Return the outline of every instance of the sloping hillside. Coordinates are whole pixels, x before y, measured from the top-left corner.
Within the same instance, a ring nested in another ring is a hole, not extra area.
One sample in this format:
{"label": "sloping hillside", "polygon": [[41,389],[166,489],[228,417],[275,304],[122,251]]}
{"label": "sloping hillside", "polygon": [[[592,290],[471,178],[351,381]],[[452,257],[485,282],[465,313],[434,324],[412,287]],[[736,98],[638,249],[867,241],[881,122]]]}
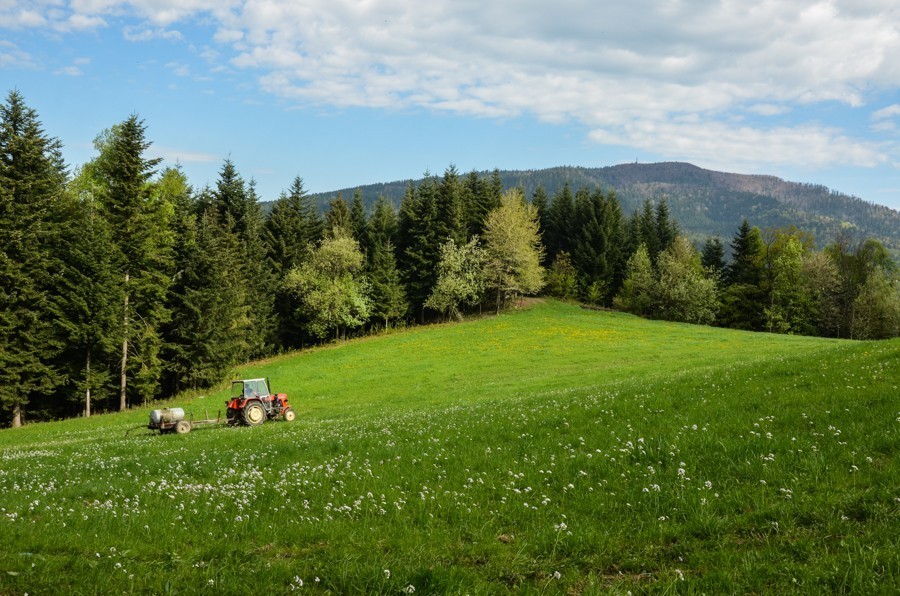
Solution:
{"label": "sloping hillside", "polygon": [[[900,252],[900,212],[831,190],[821,185],[790,182],[771,176],[734,174],[706,170],[687,163],[670,162],[650,164],[625,164],[601,168],[561,167],[539,170],[499,172],[505,186],[522,186],[529,197],[540,184],[551,195],[568,182],[573,189],[601,187],[615,190],[627,215],[640,207],[644,200],[666,198],[675,217],[684,231],[698,241],[708,235],[731,238],[744,217],[762,229],[792,225],[814,234],[820,246],[832,241],[840,228],[849,231],[853,239],[877,237],[896,254]],[[382,195],[398,205],[410,180],[360,186],[364,202],[369,205]],[[349,200],[357,189],[345,189],[317,195],[320,205],[325,206],[339,191]]]}
{"label": "sloping hillside", "polygon": [[[348,594],[685,592],[690,593],[896,593],[900,558],[897,542],[900,434],[895,397],[900,370],[900,342],[856,342],[763,334],[651,321],[548,301],[534,308],[456,325],[434,325],[287,355],[250,365],[238,374],[247,378],[268,376],[278,391],[287,391],[300,416],[295,422],[271,421],[257,427],[207,427],[182,435],[156,435],[145,429],[149,409],[0,430],[0,594],[218,593],[224,594],[310,592]],[[172,402],[198,415],[221,408],[228,389]]]}

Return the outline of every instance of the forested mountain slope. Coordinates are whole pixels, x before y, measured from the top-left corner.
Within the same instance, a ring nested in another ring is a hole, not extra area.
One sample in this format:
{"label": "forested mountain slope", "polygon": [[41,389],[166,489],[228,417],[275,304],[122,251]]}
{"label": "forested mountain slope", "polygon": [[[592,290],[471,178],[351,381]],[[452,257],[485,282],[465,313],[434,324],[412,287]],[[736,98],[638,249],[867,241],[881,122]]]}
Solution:
{"label": "forested mountain slope", "polygon": [[[645,199],[667,199],[673,216],[684,231],[696,240],[709,235],[731,238],[744,217],[762,229],[792,225],[814,234],[820,247],[830,242],[841,228],[848,229],[854,239],[877,237],[895,254],[900,252],[900,212],[831,190],[821,185],[789,182],[773,176],[733,174],[703,169],[687,163],[667,162],[650,164],[633,163],[600,168],[563,167],[535,170],[497,172],[505,187],[522,186],[528,198],[540,184],[551,196],[568,182],[573,189],[601,187],[615,189],[626,215],[639,208]],[[406,180],[338,190],[316,196],[323,207],[340,192],[348,201],[358,189],[365,204],[369,207],[381,194],[398,205],[410,180]]]}

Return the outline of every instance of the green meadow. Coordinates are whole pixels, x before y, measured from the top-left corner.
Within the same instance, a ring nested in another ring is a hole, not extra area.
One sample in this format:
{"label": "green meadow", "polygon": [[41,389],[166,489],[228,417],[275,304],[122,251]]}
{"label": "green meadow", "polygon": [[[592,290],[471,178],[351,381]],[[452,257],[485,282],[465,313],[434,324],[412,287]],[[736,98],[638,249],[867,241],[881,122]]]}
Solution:
{"label": "green meadow", "polygon": [[[269,376],[274,390],[287,392],[299,418],[250,428],[204,427],[185,435],[158,435],[144,429],[150,408],[0,431],[0,594],[180,593],[184,594],[401,593],[898,593],[900,577],[900,341],[856,342],[752,333],[652,321],[550,301],[530,308],[459,324],[422,327],[305,351],[247,365],[237,377]],[[228,387],[183,396],[164,404],[183,407],[200,418],[223,409]]]}

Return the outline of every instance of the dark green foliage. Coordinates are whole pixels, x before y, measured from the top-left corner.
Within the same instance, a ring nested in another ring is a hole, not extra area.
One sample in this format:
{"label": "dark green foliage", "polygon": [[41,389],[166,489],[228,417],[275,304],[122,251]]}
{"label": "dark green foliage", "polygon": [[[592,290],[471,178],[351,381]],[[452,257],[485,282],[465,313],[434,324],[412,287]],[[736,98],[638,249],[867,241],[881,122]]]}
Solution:
{"label": "dark green foliage", "polygon": [[339,193],[330,203],[325,218],[325,236],[331,238],[344,234],[348,234],[354,237],[354,226],[350,209],[346,202]]}
{"label": "dark green foliage", "polygon": [[370,285],[370,296],[372,300],[372,315],[373,322],[382,323],[386,329],[391,322],[401,319],[405,316],[409,307],[396,263],[395,252],[391,239],[374,243],[371,253],[368,274]]}
{"label": "dark green foliage", "polygon": [[172,273],[171,250],[173,237],[170,226],[171,206],[164,194],[157,193],[151,181],[160,160],[147,158],[145,154],[151,143],[146,140],[146,125],[133,115],[102,134],[95,143],[100,153],[87,170],[94,176],[99,188],[98,195],[113,234],[112,239],[117,249],[113,263],[120,277],[123,297],[120,329],[122,349],[119,409],[125,409],[129,403],[143,403],[156,396],[162,368],[159,353],[162,346],[160,327],[170,315],[164,301]]}
{"label": "dark green foliage", "polygon": [[437,188],[435,199],[436,207],[435,232],[441,243],[452,240],[458,245],[466,244],[467,230],[463,209],[463,186],[456,167],[452,165],[447,168]]}
{"label": "dark green foliage", "polygon": [[[248,184],[243,180],[230,160],[225,160],[215,190],[211,195],[212,207],[218,216],[218,221],[225,226],[225,232],[233,235],[240,246],[242,281],[245,287],[254,289],[247,297],[250,308],[250,329],[248,333],[248,358],[263,356],[273,351],[277,324],[275,317],[275,296],[279,281],[266,259],[267,248],[264,231],[264,220],[253,181]],[[202,200],[199,208],[204,212],[206,206]]]}
{"label": "dark green foliage", "polygon": [[[536,208],[541,235],[546,244],[547,237],[550,226],[549,198],[543,186],[538,186],[535,190],[532,196],[531,203]],[[541,265],[547,265],[550,261],[551,257],[548,251],[544,256],[544,261]]]}
{"label": "dark green foliage", "polygon": [[425,303],[432,291],[437,279],[437,267],[440,260],[440,241],[434,223],[437,218],[437,206],[436,202],[437,188],[433,178],[427,177],[418,187],[410,185],[400,207],[398,233],[398,261],[407,297],[419,320],[424,322],[425,314]]}
{"label": "dark green foliage", "polygon": [[764,264],[765,250],[759,230],[744,220],[731,243],[732,255],[731,262],[726,271],[726,282],[728,286],[722,296],[722,307],[718,320],[721,325],[738,329],[755,330],[763,330],[766,326],[764,310],[767,303],[768,289],[764,284],[766,280]]}
{"label": "dark green foliage", "polygon": [[60,143],[45,134],[34,110],[27,107],[22,96],[14,90],[0,108],[0,241],[0,418],[17,426],[21,424],[23,412],[33,396],[49,391],[63,379],[49,361],[63,348],[61,329],[53,299],[57,290],[55,277],[59,267],[59,227],[54,219],[62,197],[65,173],[60,154]]}
{"label": "dark green foliage", "polygon": [[362,199],[361,191],[358,188],[354,193],[350,208],[350,214],[351,230],[354,238],[359,242],[364,254],[368,253],[367,242],[367,232],[366,234],[367,220],[366,211]]}
{"label": "dark green foliage", "polygon": [[502,181],[498,187],[499,174],[495,171],[489,179],[473,171],[466,175],[462,185],[461,195],[466,229],[468,237],[482,234],[484,230],[484,224],[488,214],[499,206],[503,188]]}
{"label": "dark green foliage", "polygon": [[573,300],[577,298],[578,280],[578,273],[572,263],[570,255],[567,252],[563,251],[558,253],[547,271],[546,278],[546,293],[551,296],[566,300]]}
{"label": "dark green foliage", "polygon": [[300,265],[309,246],[318,243],[321,239],[324,225],[311,196],[305,191],[301,177],[295,177],[287,193],[282,195],[274,204],[264,227],[264,237],[268,261],[271,268],[274,279],[279,281],[279,288],[276,292],[274,307],[277,321],[276,342],[281,349],[301,346],[306,338],[301,324],[294,315],[295,311],[291,298],[280,289],[280,282],[291,269]]}
{"label": "dark green foliage", "polygon": [[701,260],[703,267],[713,272],[720,277],[724,274],[726,266],[725,258],[724,247],[721,241],[718,237],[708,237],[704,244],[701,255]]}
{"label": "dark green foliage", "polygon": [[322,222],[309,195],[304,189],[302,179],[296,176],[287,192],[274,203],[264,226],[264,237],[267,256],[274,270],[275,276],[279,279],[292,268],[299,264],[307,244],[318,242],[321,238]]}
{"label": "dark green foliage", "polygon": [[621,286],[624,274],[626,256],[621,252],[624,235],[619,204],[614,193],[604,193],[600,188],[590,192],[582,189],[576,194],[574,219],[576,223],[572,235],[572,261],[580,276],[579,282],[582,289],[582,297],[598,304],[608,304]]}
{"label": "dark green foliage", "polygon": [[65,374],[66,382],[59,391],[49,396],[56,403],[48,404],[48,411],[64,412],[68,415],[82,412],[88,417],[93,411],[109,409],[114,406],[113,399],[118,394],[113,383],[117,360],[117,345],[121,340],[121,309],[124,297],[122,281],[112,265],[116,250],[112,240],[112,231],[99,210],[89,177],[81,173],[71,184],[65,202],[56,214],[60,229],[59,245],[62,265],[58,276],[59,292],[54,300],[64,331],[64,348],[57,358],[58,368]]}
{"label": "dark green foliage", "polygon": [[177,252],[178,273],[170,292],[172,318],[167,328],[167,388],[172,394],[187,388],[207,388],[221,381],[236,364],[246,361],[252,337],[249,298],[256,290],[252,285],[248,286],[242,266],[243,253],[238,238],[228,231],[234,224],[227,215],[224,224],[215,209],[208,209],[198,218],[185,212],[178,223],[179,237]]}
{"label": "dark green foliage", "polygon": [[575,223],[575,199],[567,182],[558,193],[554,195],[547,217],[544,239],[548,259],[552,259],[561,251],[573,252],[572,234]]}

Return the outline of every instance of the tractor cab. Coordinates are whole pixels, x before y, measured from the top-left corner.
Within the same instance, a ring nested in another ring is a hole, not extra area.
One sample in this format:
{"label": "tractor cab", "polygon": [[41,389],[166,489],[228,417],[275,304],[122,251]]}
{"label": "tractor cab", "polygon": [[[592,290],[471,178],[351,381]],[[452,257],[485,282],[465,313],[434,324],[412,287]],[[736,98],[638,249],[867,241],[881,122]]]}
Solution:
{"label": "tractor cab", "polygon": [[268,400],[270,399],[270,394],[268,386],[268,379],[264,378],[259,379],[241,380],[232,381],[231,399],[242,398],[247,399],[258,398]]}
{"label": "tractor cab", "polygon": [[226,402],[227,408],[227,420],[231,425],[241,424],[251,426],[262,424],[267,419],[274,419],[280,416],[287,421],[292,421],[296,416],[295,411],[289,406],[286,393],[272,394],[269,388],[269,382],[267,378],[232,380],[230,399]]}

